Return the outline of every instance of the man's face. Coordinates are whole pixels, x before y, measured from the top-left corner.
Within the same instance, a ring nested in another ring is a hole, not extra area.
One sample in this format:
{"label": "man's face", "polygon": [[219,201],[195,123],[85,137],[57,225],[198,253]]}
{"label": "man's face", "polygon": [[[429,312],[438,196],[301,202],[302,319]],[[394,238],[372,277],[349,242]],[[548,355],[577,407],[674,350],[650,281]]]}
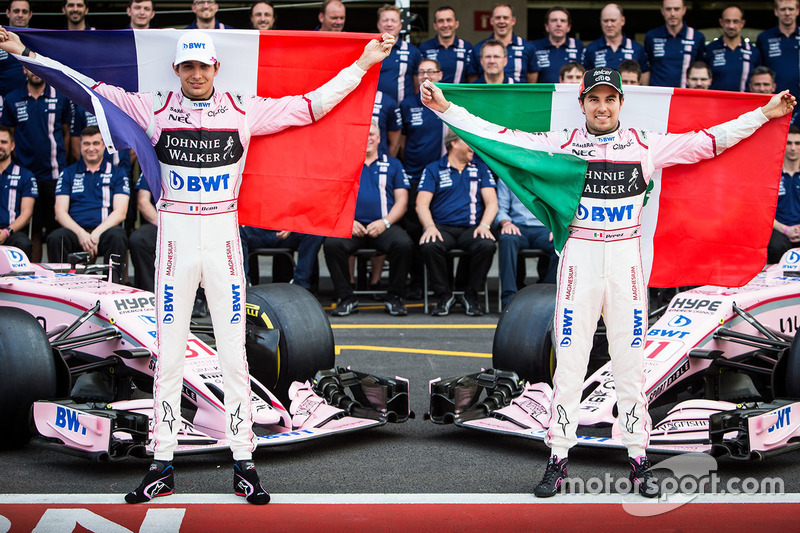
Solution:
{"label": "man's face", "polygon": [[687,75],[687,87],[691,89],[709,89],[712,81],[707,69],[703,68],[691,68]]}
{"label": "man's face", "polygon": [[686,12],[686,8],[683,3],[683,0],[663,0],[661,12],[666,24],[670,28],[679,28],[683,23],[683,19]]}
{"label": "man's face", "polygon": [[345,22],[345,6],[340,2],[331,2],[326,8],[325,13],[319,13],[320,29],[322,31],[332,31],[339,32],[343,31],[343,27]]}
{"label": "man's face", "polygon": [[85,136],[81,136],[80,147],[81,155],[84,161],[88,165],[93,165],[102,161],[104,153],[104,143],[101,135],[99,134]]}
{"label": "man's face", "polygon": [[143,1],[135,2],[127,8],[127,13],[130,18],[130,24],[132,28],[138,28],[140,29],[149,27],[150,22],[154,16],[154,9],[152,0],[145,0]]}
{"label": "man's face", "polygon": [[369,132],[367,147],[366,151],[367,155],[374,154],[377,152],[380,141],[380,130],[378,126],[374,124],[371,124]]}
{"label": "man's face", "polygon": [[88,8],[86,5],[84,0],[68,0],[66,4],[62,9],[62,11],[67,17],[70,23],[74,24],[78,24],[82,22],[88,12]]}
{"label": "man's face", "polygon": [[800,134],[793,133],[789,133],[787,138],[786,149],[784,157],[786,161],[797,161],[800,156]]}
{"label": "man's face", "polygon": [[439,11],[435,14],[434,29],[440,38],[445,39],[450,39],[454,36],[459,25],[459,23],[456,19],[454,11],[450,9]]}
{"label": "man's face", "polygon": [[481,49],[481,55],[480,62],[483,69],[486,74],[491,76],[495,76],[502,73],[507,63],[507,56],[503,47],[495,45],[483,46]]}
{"label": "man's face", "polygon": [[11,2],[6,12],[6,14],[9,20],[9,26],[16,27],[28,27],[32,14],[30,3],[26,0],[16,0]]}
{"label": "man's face", "polygon": [[604,35],[610,40],[618,38],[622,33],[622,29],[625,24],[625,18],[621,13],[618,7],[612,4],[612,5],[605,6],[601,12],[601,27]]}
{"label": "man's face", "polygon": [[566,37],[571,28],[571,26],[568,21],[567,13],[560,11],[555,11],[549,14],[548,19],[545,24],[545,30],[552,39],[560,40]]}
{"label": "man's face", "polygon": [[740,37],[743,28],[745,24],[741,10],[736,7],[729,7],[723,11],[722,16],[719,20],[720,26],[722,27],[724,35],[729,39],[736,39]]}
{"label": "man's face", "polygon": [[423,60],[420,64],[417,71],[418,85],[422,84],[425,80],[429,80],[434,83],[437,83],[441,81],[443,75],[441,71],[434,62],[427,60]]}
{"label": "man's face", "polygon": [[613,132],[618,128],[619,120],[619,115],[622,104],[622,97],[614,88],[607,85],[599,85],[586,94],[580,104],[581,110],[585,113],[587,128],[590,133],[597,135]]}
{"label": "man's face", "polygon": [[798,14],[798,4],[797,0],[779,0],[777,5],[774,9],[775,16],[779,19],[779,24],[788,27],[794,25]]}
{"label": "man's face", "polygon": [[516,21],[510,8],[506,6],[498,6],[493,10],[490,22],[493,27],[493,30],[496,37],[502,38],[512,34]]}
{"label": "man's face", "polygon": [[183,93],[187,97],[200,100],[209,98],[213,92],[213,81],[219,70],[220,63],[218,62],[214,65],[207,65],[198,61],[185,61],[173,67],[180,80]]}
{"label": "man's face", "polygon": [[388,10],[381,13],[378,22],[377,26],[380,33],[388,33],[396,38],[399,36],[401,25],[400,14],[393,10]]}
{"label": "man's face", "polygon": [[0,162],[4,162],[8,160],[15,146],[8,132],[2,131],[0,134]]}
{"label": "man's face", "polygon": [[774,94],[776,90],[776,85],[770,74],[766,73],[751,76],[749,87],[751,92],[763,94]]}
{"label": "man's face", "polygon": [[571,83],[580,84],[584,73],[585,72],[575,67],[570,70],[564,73],[563,78],[562,76],[559,83]]}
{"label": "man's face", "polygon": [[251,17],[251,23],[254,29],[264,30],[268,30],[272,28],[275,20],[273,8],[269,5],[264,3],[258,3],[253,9]]}
{"label": "man's face", "polygon": [[194,0],[192,4],[192,10],[195,14],[197,19],[203,21],[209,21],[214,20],[218,9],[218,6],[215,0]]}
{"label": "man's face", "polygon": [[640,85],[640,81],[639,76],[636,72],[626,71],[620,71],[621,81],[622,85]]}
{"label": "man's face", "polygon": [[458,139],[451,144],[450,150],[448,153],[458,160],[463,161],[471,162],[473,160],[474,152],[465,142],[460,139]]}
{"label": "man's face", "polygon": [[32,72],[27,69],[23,67],[24,72],[26,76],[28,84],[39,87],[45,84],[44,80]]}

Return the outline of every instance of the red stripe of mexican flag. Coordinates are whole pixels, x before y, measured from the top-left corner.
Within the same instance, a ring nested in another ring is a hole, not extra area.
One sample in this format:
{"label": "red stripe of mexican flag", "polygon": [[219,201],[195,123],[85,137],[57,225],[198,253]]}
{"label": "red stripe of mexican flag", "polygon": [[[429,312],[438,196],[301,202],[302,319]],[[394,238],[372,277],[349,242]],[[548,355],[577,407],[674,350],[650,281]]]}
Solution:
{"label": "red stripe of mexican flag", "polygon": [[[777,194],[789,116],[764,126],[748,139],[716,158],[696,164],[673,167],[653,175],[655,184],[642,215],[642,254],[650,286],[663,287],[707,284],[737,287],[748,282],[765,264],[767,247],[777,202]],[[651,87],[625,87],[625,99],[620,117],[621,125],[661,133],[680,133],[699,130],[730,120],[765,103],[769,98],[764,95]],[[506,127],[532,131],[570,129],[583,126],[584,120],[577,102],[577,85],[540,86],[534,90],[526,85],[484,86],[480,89],[468,89],[445,84],[445,95],[482,118]],[[547,176],[547,169],[535,168],[530,173]],[[547,203],[540,190],[536,202]],[[508,160],[508,167],[519,167],[516,160]],[[564,229],[550,227],[555,233]],[[511,188],[516,192],[524,187]],[[550,202],[556,206],[561,200]]]}
{"label": "red stripe of mexican flag", "polygon": [[[289,129],[277,134],[252,139],[244,172],[239,204],[240,224],[323,235],[351,237],[352,224],[380,66],[376,65],[364,77],[359,87],[344,99],[333,111],[311,126]],[[317,88],[358,59],[366,44],[374,35],[353,33],[319,36],[319,32],[261,31],[259,46],[257,94],[266,97],[304,94]]]}

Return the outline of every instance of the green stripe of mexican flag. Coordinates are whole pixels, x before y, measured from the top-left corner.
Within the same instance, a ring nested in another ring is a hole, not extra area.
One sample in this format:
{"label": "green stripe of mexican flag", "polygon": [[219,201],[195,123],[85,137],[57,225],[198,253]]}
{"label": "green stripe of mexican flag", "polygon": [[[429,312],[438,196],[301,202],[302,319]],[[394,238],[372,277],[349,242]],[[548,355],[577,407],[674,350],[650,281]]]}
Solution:
{"label": "green stripe of mexican flag", "polygon": [[[448,124],[487,164],[532,213],[553,232],[555,248],[561,251],[568,236],[568,227],[577,210],[583,186],[587,162],[569,153],[545,145],[501,135],[492,135],[483,130],[478,132],[469,124],[442,117]],[[474,115],[507,128],[531,132],[539,132],[564,128],[562,121],[553,115],[552,109],[567,108],[564,99],[572,97],[571,107],[578,108],[574,87],[569,93],[557,90],[553,84],[517,85],[497,85],[488,90],[486,85],[439,84],[448,100],[467,109]]]}

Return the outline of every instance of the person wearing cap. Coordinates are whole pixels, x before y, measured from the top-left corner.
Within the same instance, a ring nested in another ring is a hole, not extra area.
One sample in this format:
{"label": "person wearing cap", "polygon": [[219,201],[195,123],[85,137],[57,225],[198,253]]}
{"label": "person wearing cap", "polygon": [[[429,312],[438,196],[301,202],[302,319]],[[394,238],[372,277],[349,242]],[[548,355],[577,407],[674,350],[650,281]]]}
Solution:
{"label": "person wearing cap", "polygon": [[656,170],[679,164],[688,164],[714,157],[748,136],[769,120],[791,112],[797,101],[786,91],[774,96],[766,105],[732,120],[698,132],[667,134],[620,127],[619,115],[624,101],[622,79],[616,70],[603,67],[586,71],[579,89],[578,102],[586,118],[585,127],[557,132],[530,133],[507,129],[475,117],[462,108],[447,101],[439,88],[426,82],[421,89],[421,100],[446,121],[468,122],[474,131],[562,148],[588,161],[583,193],[559,261],[554,327],[554,344],[558,362],[553,380],[554,389],[546,441],[552,452],[543,477],[533,492],[538,497],[555,496],[565,477],[569,449],[576,444],[582,388],[598,319],[604,317],[613,369],[622,442],[627,448],[631,470],[629,478],[642,496],[657,497],[660,492],[645,452],[649,442],[650,421],[643,389],[643,349],[647,323],[647,290],[640,249],[640,216],[650,180]]}
{"label": "person wearing cap", "polygon": [[[205,287],[212,316],[218,356],[225,383],[226,438],[230,441],[234,462],[234,491],[255,505],[269,502],[269,494],[262,488],[251,457],[255,447],[251,406],[250,380],[244,352],[244,279],[237,219],[237,200],[242,170],[251,136],[273,134],[294,126],[308,125],[320,119],[357,87],[368,69],[386,57],[395,39],[387,34],[368,43],[359,58],[318,89],[303,95],[275,99],[215,90],[214,79],[221,67],[212,38],[200,29],[179,34],[173,69],[180,82],[179,88],[151,93],[133,93],[80,76],[80,80],[123,110],[148,133],[161,165],[161,198],[158,204],[158,247],[156,255],[156,308],[158,353],[154,384],[153,464],[140,486],[126,496],[126,502],[136,503],[172,493],[174,482],[172,460],[179,430],[184,359],[194,295],[199,283]],[[0,27],[0,49],[57,70],[67,69],[64,65],[30,51],[16,35]]]}

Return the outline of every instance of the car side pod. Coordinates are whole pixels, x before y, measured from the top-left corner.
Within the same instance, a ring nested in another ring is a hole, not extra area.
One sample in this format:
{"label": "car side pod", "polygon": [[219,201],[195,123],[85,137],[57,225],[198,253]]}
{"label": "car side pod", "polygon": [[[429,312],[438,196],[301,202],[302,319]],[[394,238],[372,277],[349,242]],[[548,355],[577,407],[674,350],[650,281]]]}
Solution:
{"label": "car side pod", "polygon": [[800,448],[800,403],[789,400],[776,400],[768,403],[764,402],[739,404],[736,409],[715,414],[710,417],[709,432],[712,445],[712,454],[717,456],[728,455],[733,459],[744,460],[761,460],[770,456],[793,451]]}
{"label": "car side pod", "polygon": [[378,420],[384,422],[402,423],[415,416],[410,408],[409,381],[401,377],[389,378],[377,376],[339,367],[328,370],[317,371],[313,381],[313,391],[329,405],[343,410],[348,416]]}

